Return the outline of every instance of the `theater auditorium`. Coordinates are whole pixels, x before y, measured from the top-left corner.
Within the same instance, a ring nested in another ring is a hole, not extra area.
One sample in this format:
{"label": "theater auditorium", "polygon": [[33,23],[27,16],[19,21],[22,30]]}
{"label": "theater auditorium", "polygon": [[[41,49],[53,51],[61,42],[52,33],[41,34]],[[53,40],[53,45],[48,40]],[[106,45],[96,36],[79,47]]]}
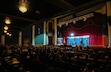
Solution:
{"label": "theater auditorium", "polygon": [[0,52],[0,72],[111,72],[111,1],[109,0],[92,0],[94,1],[86,0],[34,0],[19,0],[15,1],[11,0],[8,1],[6,0],[2,1],[0,1]]}

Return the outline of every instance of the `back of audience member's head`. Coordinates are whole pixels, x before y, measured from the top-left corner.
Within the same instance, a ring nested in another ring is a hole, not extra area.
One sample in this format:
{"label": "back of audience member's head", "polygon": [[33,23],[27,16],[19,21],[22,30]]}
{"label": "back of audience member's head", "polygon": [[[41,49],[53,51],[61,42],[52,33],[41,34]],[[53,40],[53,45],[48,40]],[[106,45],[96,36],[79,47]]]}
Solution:
{"label": "back of audience member's head", "polygon": [[107,64],[106,67],[106,72],[111,72],[111,64]]}
{"label": "back of audience member's head", "polygon": [[93,72],[93,65],[91,63],[87,63],[85,68],[83,72]]}

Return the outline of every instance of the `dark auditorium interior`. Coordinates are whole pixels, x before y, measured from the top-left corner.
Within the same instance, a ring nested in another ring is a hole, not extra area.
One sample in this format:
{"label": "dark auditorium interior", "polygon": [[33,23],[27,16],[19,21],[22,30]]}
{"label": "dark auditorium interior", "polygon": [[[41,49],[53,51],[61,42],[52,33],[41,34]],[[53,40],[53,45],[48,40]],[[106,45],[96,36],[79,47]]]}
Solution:
{"label": "dark auditorium interior", "polygon": [[0,0],[0,72],[111,72],[111,0]]}

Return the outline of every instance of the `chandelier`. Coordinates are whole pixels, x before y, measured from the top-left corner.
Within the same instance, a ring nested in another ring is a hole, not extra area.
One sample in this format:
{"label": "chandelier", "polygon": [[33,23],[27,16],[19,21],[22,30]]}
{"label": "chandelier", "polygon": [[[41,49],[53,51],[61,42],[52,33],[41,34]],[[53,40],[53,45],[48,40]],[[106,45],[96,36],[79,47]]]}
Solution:
{"label": "chandelier", "polygon": [[19,0],[19,10],[23,13],[27,12],[28,8],[28,6],[29,2],[26,0]]}

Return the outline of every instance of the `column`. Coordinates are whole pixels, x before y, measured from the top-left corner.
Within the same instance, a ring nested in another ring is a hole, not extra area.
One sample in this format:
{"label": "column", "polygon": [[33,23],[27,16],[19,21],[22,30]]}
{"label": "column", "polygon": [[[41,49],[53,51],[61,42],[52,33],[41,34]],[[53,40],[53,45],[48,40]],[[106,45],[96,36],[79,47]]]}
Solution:
{"label": "column", "polygon": [[1,35],[1,44],[5,45],[5,35]]}
{"label": "column", "polygon": [[22,32],[19,32],[19,46],[22,46]]}
{"label": "column", "polygon": [[109,1],[106,3],[107,9],[107,16],[111,16],[111,1]]}
{"label": "column", "polygon": [[35,45],[35,25],[32,25],[32,45]]}
{"label": "column", "polygon": [[57,18],[54,18],[54,45],[57,45]]}
{"label": "column", "polygon": [[[108,46],[111,47],[111,25],[110,27],[109,22],[107,22],[108,26]],[[107,17],[110,17],[111,15],[111,1],[108,1],[106,4],[106,6],[107,10],[106,8],[107,13]]]}
{"label": "column", "polygon": [[46,45],[47,43],[46,44],[47,40],[46,42],[47,39],[45,39],[46,35],[47,25],[46,21],[44,21],[44,29],[43,27],[44,33],[44,44],[42,45]]}
{"label": "column", "polygon": [[108,46],[111,47],[111,27],[108,23]]}

